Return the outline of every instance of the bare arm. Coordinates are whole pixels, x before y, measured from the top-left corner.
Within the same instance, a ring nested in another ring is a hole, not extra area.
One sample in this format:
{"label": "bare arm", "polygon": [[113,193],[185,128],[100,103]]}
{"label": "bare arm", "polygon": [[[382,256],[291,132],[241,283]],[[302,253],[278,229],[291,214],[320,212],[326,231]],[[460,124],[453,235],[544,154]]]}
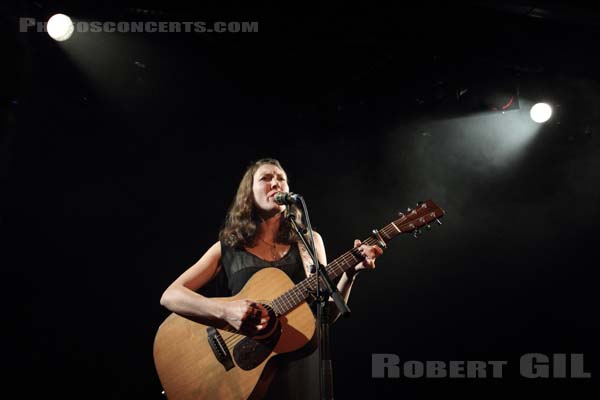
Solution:
{"label": "bare arm", "polygon": [[224,318],[224,314],[223,303],[215,301],[195,292],[206,284],[215,276],[218,269],[221,255],[220,243],[218,242],[209,248],[207,252],[194,264],[184,272],[172,283],[168,287],[164,292],[160,300],[161,305],[173,312],[185,316],[198,320],[203,323],[213,323]]}
{"label": "bare arm", "polygon": [[206,325],[220,326],[225,322],[237,329],[241,329],[245,321],[257,321],[252,327],[244,327],[248,332],[263,329],[268,323],[268,314],[264,307],[249,299],[230,301],[216,301],[195,292],[209,282],[215,276],[218,271],[221,254],[220,242],[217,242],[193,265],[184,272],[166,289],[159,303],[171,311],[199,322]]}
{"label": "bare arm", "polygon": [[[355,240],[354,247],[361,247],[361,253],[367,257],[366,259],[344,273],[341,277],[337,285],[337,288],[345,302],[348,302],[352,286],[357,273],[364,269],[375,269],[375,258],[384,252],[377,246],[367,246],[362,244],[359,240]],[[314,232],[315,245],[317,252],[317,256],[321,264],[326,265],[327,260],[326,259],[324,243],[322,238],[318,233]],[[339,311],[334,304],[330,304],[331,316],[331,320],[332,322],[338,319],[340,315]],[[334,303],[333,302],[330,298],[330,303]]]}
{"label": "bare arm", "polygon": [[[320,263],[325,266],[327,265],[327,260],[325,248],[324,243],[322,236],[318,233],[314,231],[313,234],[317,256]],[[341,279],[338,283],[337,287],[345,302],[347,302],[349,296],[351,285],[352,280],[349,280],[350,283],[346,283],[345,279],[345,273]],[[329,304],[329,309],[332,315],[330,317],[332,322],[336,320],[340,316],[339,311],[333,302],[333,301],[330,297]]]}
{"label": "bare arm", "polygon": [[[351,287],[353,279],[349,277],[345,272],[341,278],[337,285],[337,287],[345,302],[347,302],[349,297]],[[313,232],[316,250],[319,261],[323,265],[327,265],[327,259],[325,249],[324,242],[321,235],[316,232]]]}

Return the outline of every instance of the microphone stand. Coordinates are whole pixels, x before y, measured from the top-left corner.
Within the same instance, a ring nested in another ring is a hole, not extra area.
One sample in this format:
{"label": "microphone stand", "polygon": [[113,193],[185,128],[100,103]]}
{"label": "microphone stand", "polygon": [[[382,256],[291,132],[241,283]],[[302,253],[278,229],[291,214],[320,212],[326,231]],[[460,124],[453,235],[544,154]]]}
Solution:
{"label": "microphone stand", "polygon": [[303,211],[305,217],[310,244],[309,244],[299,228],[295,220],[295,215],[290,210],[289,204],[286,204],[286,218],[290,223],[312,258],[313,264],[310,271],[315,274],[316,279],[317,321],[317,332],[319,356],[319,388],[321,400],[333,400],[333,375],[329,336],[330,319],[328,307],[329,297],[333,299],[341,315],[346,316],[350,315],[350,310],[337,288],[330,279],[326,270],[318,260],[311,226],[306,205],[303,198],[298,195],[298,198],[302,205]]}

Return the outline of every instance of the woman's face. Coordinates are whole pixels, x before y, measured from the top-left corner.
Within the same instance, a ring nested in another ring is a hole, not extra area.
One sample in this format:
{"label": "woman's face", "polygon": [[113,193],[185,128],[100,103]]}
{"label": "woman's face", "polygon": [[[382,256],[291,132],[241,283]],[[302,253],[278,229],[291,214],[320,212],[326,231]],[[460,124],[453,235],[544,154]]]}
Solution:
{"label": "woman's face", "polygon": [[255,204],[259,211],[266,213],[276,213],[284,210],[286,206],[275,203],[274,198],[275,193],[280,192],[289,192],[287,177],[284,171],[275,165],[271,164],[263,164],[255,171],[253,178],[253,185],[252,189]]}

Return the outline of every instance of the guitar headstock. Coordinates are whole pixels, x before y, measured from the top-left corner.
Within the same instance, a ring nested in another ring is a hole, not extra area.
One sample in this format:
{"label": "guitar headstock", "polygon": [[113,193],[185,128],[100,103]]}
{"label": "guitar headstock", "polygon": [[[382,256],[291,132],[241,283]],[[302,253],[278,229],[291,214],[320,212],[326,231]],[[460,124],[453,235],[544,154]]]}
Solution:
{"label": "guitar headstock", "polygon": [[403,233],[412,232],[414,237],[419,237],[422,232],[420,228],[424,226],[429,230],[431,227],[431,222],[435,222],[440,225],[442,224],[439,219],[446,213],[431,200],[423,202],[418,202],[414,209],[407,209],[407,211],[399,213],[400,218],[392,222],[393,226]]}

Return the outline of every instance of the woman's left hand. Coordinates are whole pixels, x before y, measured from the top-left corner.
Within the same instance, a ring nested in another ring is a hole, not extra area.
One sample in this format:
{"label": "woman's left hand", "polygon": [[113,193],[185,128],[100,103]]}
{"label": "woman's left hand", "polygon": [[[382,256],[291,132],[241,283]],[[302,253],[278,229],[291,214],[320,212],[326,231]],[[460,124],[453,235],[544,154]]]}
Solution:
{"label": "woman's left hand", "polygon": [[383,254],[383,250],[379,246],[375,245],[371,246],[362,244],[361,240],[355,239],[354,243],[354,247],[360,249],[361,256],[363,254],[364,259],[361,263],[357,264],[354,268],[354,273],[358,272],[365,269],[371,269],[371,270],[375,268],[375,259],[379,256]]}

